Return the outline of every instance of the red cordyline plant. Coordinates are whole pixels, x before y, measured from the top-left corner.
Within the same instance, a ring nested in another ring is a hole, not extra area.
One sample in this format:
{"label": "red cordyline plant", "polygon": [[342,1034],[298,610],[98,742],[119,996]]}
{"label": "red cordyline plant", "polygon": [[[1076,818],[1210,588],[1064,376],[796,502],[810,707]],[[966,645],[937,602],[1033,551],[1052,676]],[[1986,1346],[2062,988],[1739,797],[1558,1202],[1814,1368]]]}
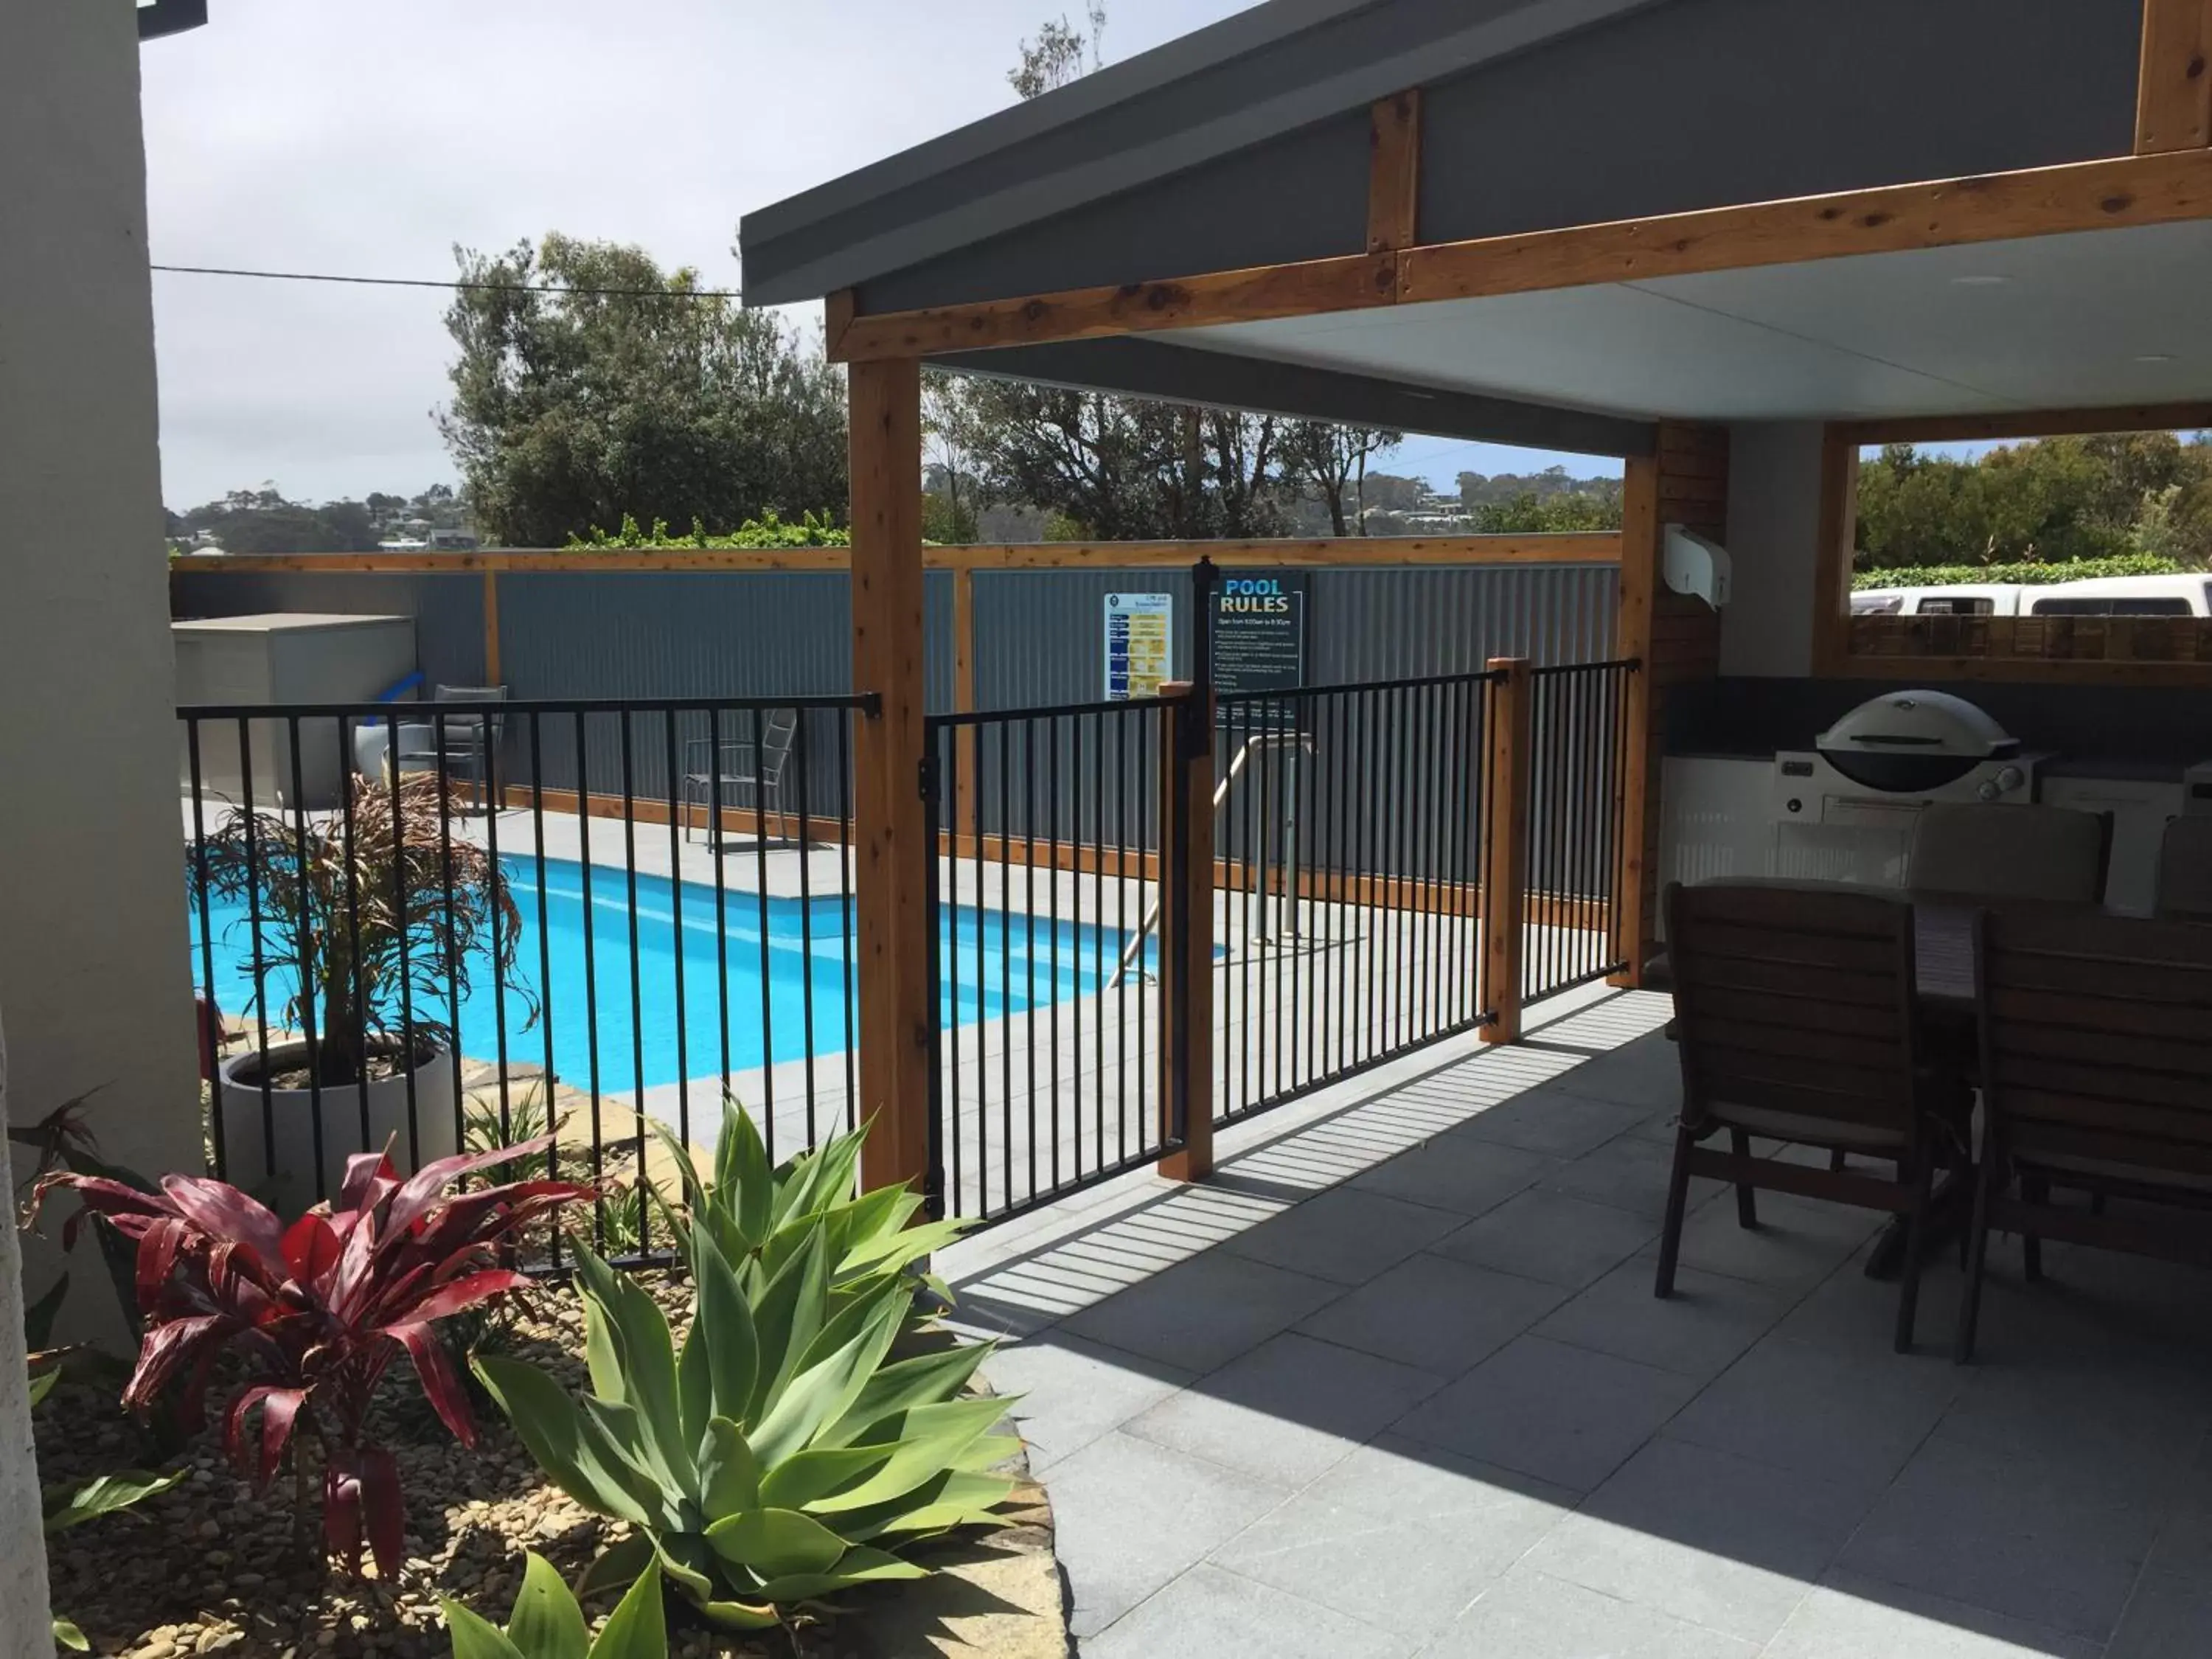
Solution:
{"label": "red cordyline plant", "polygon": [[[527,1282],[522,1273],[495,1265],[496,1247],[519,1228],[564,1204],[596,1195],[591,1185],[543,1178],[461,1193],[447,1190],[461,1176],[544,1152],[550,1138],[434,1161],[402,1182],[386,1152],[352,1157],[339,1194],[287,1226],[255,1199],[221,1181],[171,1174],[155,1194],[98,1176],[56,1172],[40,1182],[38,1196],[63,1187],[137,1246],[136,1292],[146,1333],[123,1403],[142,1415],[182,1375],[181,1419],[196,1428],[211,1369],[223,1352],[238,1353],[254,1376],[228,1409],[223,1443],[238,1466],[265,1489],[290,1443],[300,1481],[307,1478],[301,1437],[313,1437],[324,1451],[323,1510],[325,1546],[358,1572],[364,1537],[384,1578],[395,1577],[404,1559],[404,1509],[393,1455],[364,1439],[364,1417],[385,1369],[401,1350],[410,1357],[435,1413],[464,1444],[473,1446],[476,1431],[464,1388],[433,1324]],[[248,1417],[260,1409],[258,1445],[247,1444]],[[71,1243],[83,1213],[68,1222],[64,1243]]]}

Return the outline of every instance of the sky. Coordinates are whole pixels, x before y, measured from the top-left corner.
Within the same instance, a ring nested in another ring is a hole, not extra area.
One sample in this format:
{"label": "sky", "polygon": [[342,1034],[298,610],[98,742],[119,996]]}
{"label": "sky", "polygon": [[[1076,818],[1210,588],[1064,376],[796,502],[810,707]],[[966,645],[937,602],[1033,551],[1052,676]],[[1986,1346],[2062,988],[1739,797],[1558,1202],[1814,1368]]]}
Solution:
{"label": "sky", "polygon": [[[1017,42],[1063,9],[1057,0],[212,0],[209,26],[142,48],[152,258],[155,263],[404,277],[450,278],[455,245],[492,252],[551,231],[638,244],[665,265],[692,264],[712,286],[741,285],[732,247],[740,216],[1006,106]],[[157,272],[154,276],[166,501],[179,511],[236,489],[274,485],[292,499],[316,501],[456,481],[431,415],[446,397],[451,349],[438,291],[257,281]],[[1383,465],[1451,488],[1459,471],[1522,471],[1559,463],[1577,475],[1618,475],[1617,461],[1413,437]],[[1235,0],[1109,0],[1105,56],[1122,59],[1241,9]]]}

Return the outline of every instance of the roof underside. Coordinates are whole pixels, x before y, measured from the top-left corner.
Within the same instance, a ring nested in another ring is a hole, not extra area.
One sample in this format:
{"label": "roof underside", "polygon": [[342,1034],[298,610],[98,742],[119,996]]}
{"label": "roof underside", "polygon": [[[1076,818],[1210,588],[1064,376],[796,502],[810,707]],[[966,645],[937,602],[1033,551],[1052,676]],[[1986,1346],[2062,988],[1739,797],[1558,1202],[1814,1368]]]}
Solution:
{"label": "roof underside", "polygon": [[[851,286],[863,313],[947,305],[1350,254],[1364,247],[1370,102],[1409,85],[1424,89],[1419,240],[1441,242],[2124,155],[2131,148],[2139,9],[2103,0],[1856,0],[1849,7],[1717,0],[1279,0],[744,220],[741,233],[749,300],[780,303]],[[2201,227],[2180,226],[1423,305],[971,354],[955,366],[1090,387],[1565,449],[1627,455],[1650,447],[1651,417],[1926,415],[2212,394],[2198,316],[2212,254]]]}

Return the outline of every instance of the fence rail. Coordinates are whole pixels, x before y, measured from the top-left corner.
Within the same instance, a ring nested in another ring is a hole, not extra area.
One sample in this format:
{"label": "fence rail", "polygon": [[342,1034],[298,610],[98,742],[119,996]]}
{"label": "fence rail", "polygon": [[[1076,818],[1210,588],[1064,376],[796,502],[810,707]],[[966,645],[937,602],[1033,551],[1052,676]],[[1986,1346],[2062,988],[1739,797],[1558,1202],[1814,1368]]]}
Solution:
{"label": "fence rail", "polygon": [[777,1157],[851,1126],[854,1112],[854,884],[844,832],[852,803],[852,721],[869,710],[868,697],[493,702],[190,707],[179,711],[186,878],[196,986],[212,1007],[231,1016],[210,1109],[215,1170],[295,1211],[334,1192],[349,1156],[392,1143],[409,1167],[453,1151],[553,1135],[546,1168],[623,1183],[597,1211],[599,1246],[629,1260],[665,1256],[671,1242],[637,1184],[677,1174],[652,1127],[710,1143],[726,1091],[751,1110]]}

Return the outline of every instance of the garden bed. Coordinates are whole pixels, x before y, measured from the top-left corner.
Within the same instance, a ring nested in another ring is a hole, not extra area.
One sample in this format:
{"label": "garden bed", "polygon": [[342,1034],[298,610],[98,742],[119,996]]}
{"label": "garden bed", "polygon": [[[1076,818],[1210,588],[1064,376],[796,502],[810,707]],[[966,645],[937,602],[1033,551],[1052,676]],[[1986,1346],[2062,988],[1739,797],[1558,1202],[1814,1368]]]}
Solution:
{"label": "garden bed", "polygon": [[[352,1577],[296,1549],[288,1477],[258,1494],[220,1457],[212,1430],[168,1459],[117,1407],[112,1386],[65,1380],[35,1417],[40,1474],[47,1483],[74,1482],[121,1468],[191,1468],[186,1480],[128,1510],[49,1540],[52,1607],[80,1626],[98,1653],[156,1659],[218,1652],[244,1659],[447,1654],[438,1598],[447,1595],[503,1624],[520,1581],[526,1547],[544,1555],[571,1581],[625,1526],[588,1514],[546,1480],[496,1408],[477,1398],[477,1447],[460,1447],[438,1422],[404,1364],[390,1371],[374,1413],[378,1436],[398,1456],[406,1500],[408,1564],[395,1583]],[[1013,1525],[982,1536],[948,1540],[913,1553],[945,1567],[938,1578],[841,1597],[845,1611],[832,1620],[741,1637],[697,1628],[671,1598],[671,1654],[745,1659],[925,1659],[931,1654],[986,1653],[1013,1659],[1064,1656],[1068,1644],[1043,1494],[1024,1479],[1006,1511]],[[544,1366],[577,1392],[586,1391],[580,1303],[566,1287],[538,1289],[486,1321],[479,1346]],[[641,1277],[680,1332],[689,1313],[689,1287],[657,1274]],[[612,1594],[586,1607],[594,1618],[611,1609]]]}

